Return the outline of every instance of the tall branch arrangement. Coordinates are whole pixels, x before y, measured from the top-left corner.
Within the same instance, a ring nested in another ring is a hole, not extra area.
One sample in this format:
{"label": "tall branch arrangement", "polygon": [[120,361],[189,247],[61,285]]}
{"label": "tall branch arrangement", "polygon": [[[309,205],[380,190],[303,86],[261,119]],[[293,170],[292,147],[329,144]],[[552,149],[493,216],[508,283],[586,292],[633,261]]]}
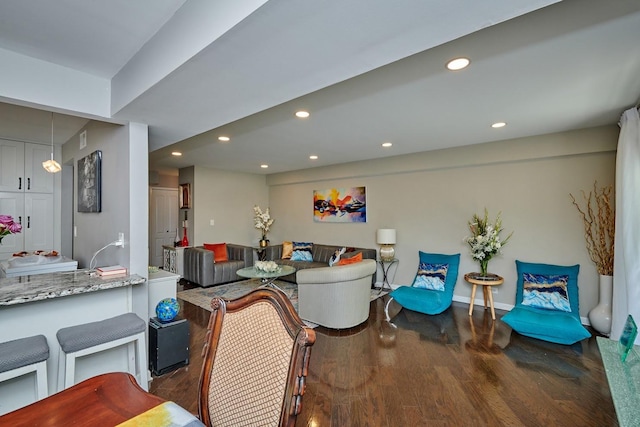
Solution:
{"label": "tall branch arrangement", "polygon": [[576,207],[582,217],[584,225],[586,245],[590,258],[595,264],[599,274],[604,275],[613,275],[614,249],[615,225],[615,212],[612,203],[613,185],[603,187],[599,189],[596,181],[592,190],[587,194],[583,191],[581,191],[585,206],[581,207],[574,196],[570,194],[573,203]]}

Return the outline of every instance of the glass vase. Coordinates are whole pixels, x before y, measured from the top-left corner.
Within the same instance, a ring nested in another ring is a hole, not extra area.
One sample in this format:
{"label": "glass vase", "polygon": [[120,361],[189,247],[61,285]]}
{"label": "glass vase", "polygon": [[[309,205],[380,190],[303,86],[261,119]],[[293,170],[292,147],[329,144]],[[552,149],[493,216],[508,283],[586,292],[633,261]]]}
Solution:
{"label": "glass vase", "polygon": [[480,265],[480,272],[482,276],[487,276],[488,272],[488,264],[489,260],[488,259],[484,259],[479,261]]}

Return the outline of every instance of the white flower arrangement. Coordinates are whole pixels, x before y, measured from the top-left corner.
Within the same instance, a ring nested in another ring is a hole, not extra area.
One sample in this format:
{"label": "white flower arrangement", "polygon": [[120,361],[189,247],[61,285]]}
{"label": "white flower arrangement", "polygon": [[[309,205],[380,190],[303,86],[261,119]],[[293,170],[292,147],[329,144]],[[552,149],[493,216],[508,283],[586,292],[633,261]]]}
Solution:
{"label": "white flower arrangement", "polygon": [[263,271],[269,273],[279,271],[280,267],[278,264],[273,261],[256,261],[255,264],[255,268],[260,271]]}
{"label": "white flower arrangement", "polygon": [[256,205],[253,209],[254,209],[254,224],[255,228],[261,230],[262,234],[262,240],[266,240],[266,235],[270,229],[275,220],[270,216],[269,207],[263,212],[260,207]]}
{"label": "white flower arrangement", "polygon": [[501,249],[507,242],[513,233],[509,234],[506,239],[502,240],[499,234],[503,230],[501,216],[499,212],[494,223],[489,223],[487,209],[485,209],[484,217],[480,217],[476,214],[474,214],[471,221],[469,221],[468,225],[472,235],[464,238],[464,240],[470,247],[472,258],[480,263],[481,273],[486,275],[488,262],[495,254],[499,253]]}

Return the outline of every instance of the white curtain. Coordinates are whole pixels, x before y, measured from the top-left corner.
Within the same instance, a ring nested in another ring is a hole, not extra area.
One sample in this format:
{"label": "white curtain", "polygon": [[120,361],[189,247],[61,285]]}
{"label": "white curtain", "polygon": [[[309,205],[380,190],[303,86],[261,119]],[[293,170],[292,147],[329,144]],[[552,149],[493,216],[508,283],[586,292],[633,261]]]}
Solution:
{"label": "white curtain", "polygon": [[[637,108],[631,108],[623,113],[620,122],[621,129],[617,148],[616,169],[616,213],[613,300],[612,305],[612,320],[611,339],[618,340],[623,329],[628,314],[632,315],[637,324],[640,324],[640,117]],[[636,340],[636,344],[640,344],[640,335]]]}

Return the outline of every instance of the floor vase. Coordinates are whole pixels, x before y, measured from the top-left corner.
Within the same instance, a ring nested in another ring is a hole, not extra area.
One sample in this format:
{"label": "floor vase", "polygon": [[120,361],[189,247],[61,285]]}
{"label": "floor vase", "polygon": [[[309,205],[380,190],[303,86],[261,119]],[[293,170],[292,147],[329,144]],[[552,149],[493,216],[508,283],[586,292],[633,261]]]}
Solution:
{"label": "floor vase", "polygon": [[592,327],[597,331],[603,335],[608,336],[610,335],[612,319],[612,300],[613,280],[613,276],[607,275],[600,275],[599,280],[599,303],[589,312],[588,316]]}

